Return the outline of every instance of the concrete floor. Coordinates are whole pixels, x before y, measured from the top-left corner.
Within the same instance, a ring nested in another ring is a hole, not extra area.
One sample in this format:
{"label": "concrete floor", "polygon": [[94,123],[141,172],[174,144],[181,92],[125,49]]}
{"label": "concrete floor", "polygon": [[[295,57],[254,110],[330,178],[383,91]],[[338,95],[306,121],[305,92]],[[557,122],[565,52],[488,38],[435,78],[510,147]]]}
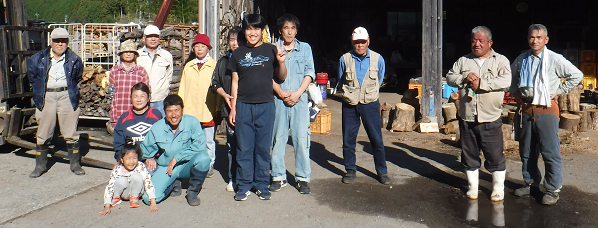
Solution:
{"label": "concrete floor", "polygon": [[[131,210],[125,202],[113,208],[112,213],[106,216],[97,216],[103,207],[103,192],[109,177],[110,170],[84,166],[87,176],[77,176],[71,173],[67,163],[58,159],[46,174],[36,180],[28,177],[34,166],[34,159],[21,149],[10,146],[0,146],[0,190],[5,196],[0,203],[0,227],[111,227],[115,226],[160,227],[253,227],[274,226],[297,227],[489,227],[503,223],[508,227],[598,227],[598,183],[595,179],[598,169],[595,162],[598,155],[592,148],[574,153],[563,153],[565,182],[559,203],[554,206],[543,206],[539,204],[540,194],[529,197],[515,197],[510,193],[522,183],[519,157],[507,159],[506,200],[502,203],[491,203],[489,199],[491,188],[491,175],[482,172],[480,198],[476,201],[469,201],[464,195],[463,190],[467,184],[458,161],[460,150],[452,145],[451,135],[390,132],[383,130],[387,156],[389,175],[394,182],[389,186],[379,184],[375,178],[375,171],[367,136],[362,126],[358,137],[357,152],[358,178],[354,184],[348,185],[341,183],[343,172],[341,122],[341,102],[331,99],[324,100],[332,113],[332,131],[324,134],[312,134],[311,155],[312,179],[311,184],[312,194],[302,196],[292,185],[272,194],[272,200],[263,201],[253,194],[244,202],[233,201],[233,193],[225,191],[226,179],[226,147],[222,139],[217,149],[216,175],[206,181],[200,196],[202,203],[199,207],[188,207],[184,196],[168,198],[158,205],[159,212],[150,213],[146,205]],[[86,156],[111,162],[113,153],[109,150],[94,146]],[[294,161],[292,146],[288,145],[286,155],[288,175],[293,185]],[[401,95],[390,93],[382,93],[381,102],[398,103]],[[96,137],[106,136],[102,128],[93,129],[85,128],[86,132]],[[477,221],[465,221],[474,214],[477,211]],[[594,132],[586,134],[588,138],[598,138]]]}

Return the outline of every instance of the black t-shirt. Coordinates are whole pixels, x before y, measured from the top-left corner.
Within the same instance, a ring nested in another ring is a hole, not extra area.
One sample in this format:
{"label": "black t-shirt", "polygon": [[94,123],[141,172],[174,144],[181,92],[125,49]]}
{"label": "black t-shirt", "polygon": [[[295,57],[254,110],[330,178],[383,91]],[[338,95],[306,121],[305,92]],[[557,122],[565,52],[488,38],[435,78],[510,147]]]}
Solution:
{"label": "black t-shirt", "polygon": [[274,77],[274,69],[279,66],[276,56],[277,50],[275,45],[265,43],[257,47],[253,48],[245,46],[241,46],[233,52],[228,64],[228,68],[233,72],[237,72],[239,77],[238,88],[237,101],[248,103],[259,103],[272,102],[274,99],[272,84],[272,80]]}

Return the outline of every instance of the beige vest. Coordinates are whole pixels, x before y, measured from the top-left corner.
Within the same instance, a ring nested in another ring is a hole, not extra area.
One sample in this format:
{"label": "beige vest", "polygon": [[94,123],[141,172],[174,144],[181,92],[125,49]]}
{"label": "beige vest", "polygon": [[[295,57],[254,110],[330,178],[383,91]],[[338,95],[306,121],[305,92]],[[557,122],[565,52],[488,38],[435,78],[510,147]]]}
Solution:
{"label": "beige vest", "polygon": [[361,86],[360,86],[356,76],[355,61],[350,52],[343,55],[345,66],[345,77],[343,87],[344,94],[343,95],[345,102],[351,105],[356,105],[359,103],[366,104],[377,101],[379,97],[378,63],[380,55],[373,51],[370,50],[370,65],[363,79]]}

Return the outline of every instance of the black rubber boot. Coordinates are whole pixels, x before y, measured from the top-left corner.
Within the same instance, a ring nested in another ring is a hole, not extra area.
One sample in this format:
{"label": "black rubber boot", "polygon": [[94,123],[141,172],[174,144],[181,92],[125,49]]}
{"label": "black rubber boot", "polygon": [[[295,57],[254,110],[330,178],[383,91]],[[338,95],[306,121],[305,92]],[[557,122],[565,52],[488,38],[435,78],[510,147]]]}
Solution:
{"label": "black rubber boot", "polygon": [[79,144],[77,143],[73,143],[75,144],[67,144],[68,153],[68,157],[71,171],[75,173],[77,175],[84,175],[85,171],[81,168],[80,161]]}
{"label": "black rubber boot", "polygon": [[173,188],[170,194],[170,196],[174,197],[179,196],[182,194],[182,189],[181,185],[182,185],[181,181],[177,179],[173,184]]}
{"label": "black rubber boot", "polygon": [[40,176],[47,171],[47,163],[48,159],[47,156],[49,148],[48,145],[36,145],[36,165],[34,170],[29,176],[32,178],[36,178]]}
{"label": "black rubber boot", "polygon": [[191,173],[189,181],[189,186],[188,188],[186,197],[189,205],[192,206],[196,206],[200,205],[201,202],[198,196],[198,195],[202,188],[203,183],[207,175],[207,171],[200,171],[194,168],[190,168]]}

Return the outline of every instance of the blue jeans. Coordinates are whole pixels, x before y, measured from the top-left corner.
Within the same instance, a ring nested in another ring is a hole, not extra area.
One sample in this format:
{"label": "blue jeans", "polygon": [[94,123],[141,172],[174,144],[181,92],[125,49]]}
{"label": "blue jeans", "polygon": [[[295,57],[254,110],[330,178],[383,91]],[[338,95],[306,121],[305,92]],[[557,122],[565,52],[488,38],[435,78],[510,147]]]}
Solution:
{"label": "blue jeans", "polygon": [[350,105],[346,103],[343,103],[342,110],[342,122],[343,144],[343,154],[346,170],[356,170],[356,158],[355,153],[356,141],[359,129],[361,125],[360,119],[364,126],[365,130],[372,145],[375,167],[378,174],[387,174],[387,170],[384,145],[383,142],[381,130],[381,124],[380,107],[379,100],[371,103],[365,104]]}
{"label": "blue jeans", "polygon": [[[154,186],[156,198],[156,203],[161,202],[169,193],[172,189],[172,185],[175,180],[179,178],[185,179],[190,178],[191,174],[191,167],[201,171],[205,172],[209,170],[210,159],[207,153],[201,152],[197,152],[189,161],[180,163],[175,166],[170,177],[166,172],[168,166],[157,165],[155,170],[153,171],[151,179]],[[150,201],[146,192],[144,192],[143,197],[144,202],[149,205]]]}
{"label": "blue jeans", "polygon": [[215,161],[216,144],[215,141],[215,127],[202,127],[205,134],[206,142],[206,151],[211,160],[210,165],[212,168]]}
{"label": "blue jeans", "polygon": [[[545,166],[545,188],[551,191],[558,191],[562,186],[563,177],[562,176],[562,162],[560,154],[560,143],[558,135],[559,121],[558,116],[551,114],[536,114],[534,119],[530,114],[522,113],[522,128],[520,134],[519,145],[522,164],[522,172],[524,181],[528,185],[535,183],[539,184],[542,179],[542,175],[538,167],[538,158],[541,153]],[[519,124],[521,118],[516,118],[515,124]]]}
{"label": "blue jeans", "polygon": [[237,102],[236,109],[236,121],[235,125],[237,138],[237,161],[238,165],[237,174],[237,178],[238,192],[245,192],[251,190],[252,187],[256,187],[259,191],[267,188],[270,180],[270,168],[271,158],[270,151],[272,140],[272,132],[274,123],[275,113],[274,102],[254,104]]}
{"label": "blue jeans", "polygon": [[159,101],[155,102],[151,102],[150,104],[150,107],[152,107],[158,110],[159,110],[162,115],[163,119],[165,117],[165,113],[163,101]]}
{"label": "blue jeans", "polygon": [[308,104],[306,99],[300,99],[298,103],[291,107],[287,106],[282,99],[275,98],[275,102],[276,116],[274,122],[272,154],[272,160],[271,164],[272,168],[271,173],[274,181],[279,181],[286,180],[285,152],[289,134],[289,127],[295,154],[295,177],[296,181],[302,181],[309,182],[311,173],[309,149],[310,149],[310,125]]}

